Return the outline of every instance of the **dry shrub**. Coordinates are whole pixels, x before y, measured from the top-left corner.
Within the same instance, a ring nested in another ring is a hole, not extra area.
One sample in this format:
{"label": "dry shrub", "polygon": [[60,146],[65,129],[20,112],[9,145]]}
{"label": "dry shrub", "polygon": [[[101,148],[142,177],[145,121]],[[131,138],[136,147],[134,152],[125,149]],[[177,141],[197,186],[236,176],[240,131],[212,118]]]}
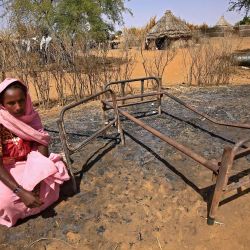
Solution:
{"label": "dry shrub", "polygon": [[[173,60],[176,55],[176,51],[177,52],[175,48],[170,47],[164,50],[155,50],[150,52],[145,50],[144,51],[142,47],[140,51],[141,52],[142,62],[143,66],[146,76],[154,76],[160,78],[161,80],[163,76],[169,63]],[[149,52],[153,56],[148,56]]]}
{"label": "dry shrub", "polygon": [[142,37],[143,39],[145,35],[144,30],[145,29],[132,28],[128,29],[124,29],[123,31],[123,35],[122,39],[121,46],[122,49],[133,48],[140,48]]}
{"label": "dry shrub", "polygon": [[104,85],[111,81],[116,81],[122,79],[129,79],[134,69],[135,57],[130,51],[127,45],[121,52],[119,58],[113,57],[108,48],[108,43],[97,44],[94,48],[88,45],[92,42],[84,37],[77,38],[74,42],[66,35],[59,36],[54,34],[52,41],[46,54],[42,53],[39,49],[28,52],[20,46],[20,39],[13,39],[12,35],[1,36],[0,45],[0,69],[3,79],[8,75],[14,75],[25,82],[30,82],[34,88],[38,102],[43,108],[47,108],[51,105],[50,92],[50,88],[54,83],[57,94],[57,102],[61,105],[65,105],[69,100],[68,95],[70,94],[76,101],[87,96],[92,95],[102,90]]}
{"label": "dry shrub", "polygon": [[50,104],[50,82],[51,76],[50,71],[46,71],[40,72],[42,71],[31,70],[29,73],[30,78],[36,93],[37,101],[38,99],[38,104],[42,106],[44,108],[49,108]]}
{"label": "dry shrub", "polygon": [[[3,33],[1,34],[0,43],[0,69],[2,74],[2,78],[3,80],[6,76],[7,72],[14,70],[19,67],[20,64],[26,65],[27,68],[27,63],[24,56],[24,60],[22,61],[18,60],[22,57],[21,52],[19,48],[15,39],[13,39],[12,35],[9,33]],[[22,76],[22,73],[26,74],[26,72],[19,72],[18,77]]]}
{"label": "dry shrub", "polygon": [[140,49],[142,46],[144,49],[145,45],[145,42],[147,33],[155,26],[156,22],[156,16],[152,17],[151,17],[147,24],[143,27],[139,28],[136,27],[126,28],[123,30],[122,42],[121,47],[124,48],[130,48],[134,47]]}
{"label": "dry shrub", "polygon": [[194,83],[200,86],[215,85],[225,85],[229,84],[235,70],[235,68],[233,65],[233,58],[232,54],[234,50],[233,44],[230,38],[215,39],[217,40],[209,39],[203,39],[200,44],[183,49],[182,52],[183,65],[187,72],[185,81],[190,85]]}
{"label": "dry shrub", "polygon": [[125,80],[130,79],[135,67],[136,57],[136,53],[133,52],[133,50],[128,50],[130,49],[126,48],[125,49],[121,51],[120,55],[119,59],[120,57],[120,62],[122,63],[118,64],[118,80]]}

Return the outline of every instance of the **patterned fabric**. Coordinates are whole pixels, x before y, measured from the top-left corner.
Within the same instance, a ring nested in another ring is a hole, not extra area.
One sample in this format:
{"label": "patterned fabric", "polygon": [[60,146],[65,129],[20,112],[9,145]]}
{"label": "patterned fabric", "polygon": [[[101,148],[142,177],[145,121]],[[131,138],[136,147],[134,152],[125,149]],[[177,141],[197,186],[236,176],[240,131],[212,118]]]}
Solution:
{"label": "patterned fabric", "polygon": [[18,161],[25,161],[29,152],[30,154],[33,144],[32,142],[23,140],[15,135],[1,124],[0,125],[0,157],[3,157],[3,160],[4,164],[12,164]]}

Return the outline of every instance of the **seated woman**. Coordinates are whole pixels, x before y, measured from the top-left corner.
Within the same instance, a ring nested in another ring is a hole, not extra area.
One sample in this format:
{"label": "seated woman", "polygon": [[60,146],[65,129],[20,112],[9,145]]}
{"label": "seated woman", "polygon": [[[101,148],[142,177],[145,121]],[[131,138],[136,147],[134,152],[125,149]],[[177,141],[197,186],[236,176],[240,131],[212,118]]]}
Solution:
{"label": "seated woman", "polygon": [[20,219],[39,213],[56,201],[59,197],[59,185],[69,179],[66,168],[59,155],[48,153],[48,146],[50,138],[48,134],[44,132],[39,115],[33,108],[31,100],[26,87],[22,82],[16,79],[6,79],[0,85],[0,224],[11,227]]}

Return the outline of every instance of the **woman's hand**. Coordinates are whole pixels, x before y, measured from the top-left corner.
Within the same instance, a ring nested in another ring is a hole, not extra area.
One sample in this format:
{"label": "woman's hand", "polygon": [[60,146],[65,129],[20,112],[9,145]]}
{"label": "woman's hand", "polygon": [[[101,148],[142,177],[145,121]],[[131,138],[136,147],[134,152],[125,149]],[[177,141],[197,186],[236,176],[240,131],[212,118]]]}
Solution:
{"label": "woman's hand", "polygon": [[38,183],[35,187],[32,192],[37,198],[38,196],[39,198],[40,194],[41,183]]}
{"label": "woman's hand", "polygon": [[[38,193],[36,194],[32,192],[28,191],[24,189],[17,183],[13,177],[3,166],[3,160],[1,156],[0,157],[0,181],[1,181],[14,192],[19,196],[21,200],[27,207],[32,208],[40,207],[43,203],[39,198],[39,194]],[[39,183],[39,188],[37,189],[40,189],[40,185]],[[18,187],[18,191],[17,189]]]}
{"label": "woman's hand", "polygon": [[18,191],[18,195],[25,205],[29,208],[34,208],[39,207],[44,203],[39,199],[40,198],[33,193],[33,192],[22,189],[21,189],[19,193]]}

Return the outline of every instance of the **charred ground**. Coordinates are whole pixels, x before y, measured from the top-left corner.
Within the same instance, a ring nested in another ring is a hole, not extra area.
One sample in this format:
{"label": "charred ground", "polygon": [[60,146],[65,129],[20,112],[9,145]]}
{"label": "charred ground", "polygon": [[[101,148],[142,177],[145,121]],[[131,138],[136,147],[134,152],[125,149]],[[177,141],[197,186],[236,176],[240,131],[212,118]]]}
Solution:
{"label": "charred ground", "polygon": [[[207,202],[212,185],[211,172],[142,129],[131,122],[123,120],[123,125],[126,132],[126,146],[120,146],[115,127],[106,135],[87,146],[84,151],[74,155],[74,166],[78,172],[77,179],[80,189],[79,194],[73,195],[71,191],[70,183],[66,183],[63,188],[60,201],[53,207],[45,211],[40,215],[19,223],[16,227],[9,229],[0,227],[0,249],[7,249],[64,249],[180,249],[245,249],[249,246],[248,227],[250,220],[250,197],[247,189],[244,195],[225,204],[219,208],[218,221],[222,223],[212,227],[206,225],[207,207]],[[138,107],[130,108],[130,112],[139,117],[146,123],[210,159],[219,158],[225,145],[230,145],[240,139],[250,137],[249,130],[216,126],[184,108],[168,98],[164,98],[163,105],[163,114],[159,116],[155,113],[156,107],[151,104]],[[169,90],[184,101],[194,106],[199,110],[219,119],[250,123],[250,85],[210,88],[194,88],[176,87]],[[66,122],[71,141],[75,143],[88,136],[102,124],[101,111],[99,104],[94,104],[68,114]],[[48,111],[43,117],[44,124],[53,137],[52,150],[57,152],[61,151],[59,138],[56,125],[56,116],[50,115]],[[234,169],[235,173],[249,168],[250,160],[245,158],[238,160]]]}

